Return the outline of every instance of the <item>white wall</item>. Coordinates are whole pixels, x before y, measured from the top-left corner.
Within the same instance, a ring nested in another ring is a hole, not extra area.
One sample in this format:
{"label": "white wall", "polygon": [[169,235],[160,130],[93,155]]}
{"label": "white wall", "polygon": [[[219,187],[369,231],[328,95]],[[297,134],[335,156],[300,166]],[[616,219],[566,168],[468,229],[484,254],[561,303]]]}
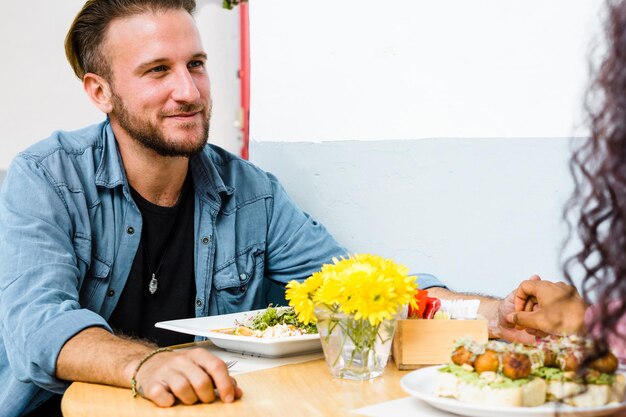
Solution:
{"label": "white wall", "polygon": [[598,27],[597,11],[603,0],[314,0],[252,0],[250,6],[252,54],[251,139],[259,141],[379,140],[442,137],[568,137],[577,132],[583,92],[587,82],[587,58],[590,40]]}
{"label": "white wall", "polygon": [[504,296],[532,274],[540,274],[544,279],[561,280],[560,250],[565,234],[565,225],[561,220],[564,203],[571,193],[572,183],[567,164],[570,152],[570,140],[561,138],[471,139],[459,138],[391,141],[342,141],[317,143],[260,141],[251,143],[251,161],[277,175],[294,201],[324,224],[340,243],[353,253],[368,252],[392,258],[407,265],[413,273],[424,272],[434,274],[454,290]]}
{"label": "white wall", "polygon": [[295,201],[319,220],[351,251],[379,253],[407,264],[413,272],[432,272],[458,291],[475,291],[503,296],[534,272],[554,281],[562,278],[559,251],[564,235],[562,208],[572,188],[567,166],[570,138],[588,134],[582,123],[583,96],[588,84],[588,60],[594,39],[599,42],[601,0],[315,0],[252,0],[250,7],[252,75],[250,160],[276,174]]}
{"label": "white wall", "polygon": [[[0,67],[0,92],[3,99],[0,105],[0,125],[3,135],[0,145],[0,169],[7,168],[12,158],[29,145],[50,135],[53,130],[70,130],[103,120],[104,116],[90,103],[66,61],[63,44],[65,35],[75,15],[84,4],[84,0],[45,1],[38,0],[33,2],[3,1],[0,16],[0,53],[2,60]],[[238,154],[241,146],[238,127],[239,87],[237,72],[239,64],[238,10],[225,11],[221,7],[221,0],[199,0],[197,18],[209,58],[208,67],[211,78],[214,101],[214,108],[210,134],[212,142]]]}
{"label": "white wall", "polygon": [[65,34],[74,16],[84,2],[80,0],[48,1],[41,0],[33,2],[19,2],[7,1],[3,2],[0,18],[0,46],[3,65],[0,66],[0,87],[3,99],[0,103],[0,123],[3,133],[3,138],[0,142],[0,168],[6,168],[13,157],[30,144],[50,135],[51,131],[60,129],[69,130],[99,121],[104,118],[83,93],[81,84],[75,77],[65,59],[63,42]]}

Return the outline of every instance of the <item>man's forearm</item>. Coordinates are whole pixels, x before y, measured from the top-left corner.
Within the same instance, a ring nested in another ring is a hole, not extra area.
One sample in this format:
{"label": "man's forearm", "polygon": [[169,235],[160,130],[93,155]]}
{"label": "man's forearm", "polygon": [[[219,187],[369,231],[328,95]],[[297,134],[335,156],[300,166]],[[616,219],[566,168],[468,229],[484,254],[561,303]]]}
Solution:
{"label": "man's forearm", "polygon": [[439,287],[433,287],[428,289],[428,295],[442,299],[476,299],[480,300],[478,314],[488,321],[489,337],[493,338],[497,338],[501,336],[498,326],[498,310],[501,300],[494,297],[472,294],[456,293],[447,289]]}
{"label": "man's forearm", "polygon": [[[101,328],[93,327],[84,330],[69,340],[60,352],[57,362],[56,376],[63,380],[91,382],[129,388],[133,377],[138,394],[161,407],[169,407],[179,401],[185,404],[193,404],[197,402],[209,403],[216,399],[215,388],[223,402],[231,402],[242,395],[242,391],[230,375],[224,362],[203,348],[177,350],[147,357],[157,346],[116,336]],[[140,370],[135,372],[136,367],[145,359]]]}
{"label": "man's forearm", "polygon": [[56,377],[63,380],[74,381],[92,382],[123,387],[129,387],[134,368],[145,355],[156,348],[156,346],[150,346],[141,342],[118,337],[100,327],[91,327],[80,332],[66,342],[61,351],[57,360]]}

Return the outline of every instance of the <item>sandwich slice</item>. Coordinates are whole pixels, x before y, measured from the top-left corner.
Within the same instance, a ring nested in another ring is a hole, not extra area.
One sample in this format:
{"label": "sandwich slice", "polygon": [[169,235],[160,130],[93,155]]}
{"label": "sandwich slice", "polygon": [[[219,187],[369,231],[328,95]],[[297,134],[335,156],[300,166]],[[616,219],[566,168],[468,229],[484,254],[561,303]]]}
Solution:
{"label": "sandwich slice", "polygon": [[513,346],[498,342],[490,342],[486,345],[480,345],[473,342],[464,340],[459,343],[452,356],[452,363],[439,368],[436,394],[443,397],[455,398],[461,401],[480,405],[499,406],[531,407],[543,404],[546,400],[547,386],[546,381],[531,374],[531,364],[530,359],[526,354],[514,351]]}
{"label": "sandwich slice", "polygon": [[491,341],[486,344],[478,344],[470,340],[460,340],[452,353],[450,363],[439,368],[436,387],[437,396],[455,398],[464,402],[492,406],[534,407],[543,404],[547,401],[558,401],[577,407],[595,407],[624,401],[626,386],[624,375],[617,373],[618,362],[615,356],[611,353],[595,360],[582,372],[581,364],[592,347],[589,341],[577,336],[551,337],[541,340],[536,347],[530,347],[519,344]]}
{"label": "sandwich slice", "polygon": [[585,353],[590,347],[588,341],[576,336],[558,338],[548,338],[541,341],[536,348],[544,353],[544,364],[532,373],[546,380],[547,384],[547,399],[561,402],[578,407],[595,407],[623,401],[626,388],[626,382],[623,374],[616,373],[618,362],[615,356],[610,352],[604,356],[591,362],[583,375],[579,371],[580,366],[583,361]]}
{"label": "sandwich slice", "polygon": [[460,366],[453,364],[448,364],[441,368],[438,376],[437,395],[454,398],[464,402],[483,405],[494,406],[532,407],[544,404],[546,400],[547,385],[544,379],[535,377],[512,379],[501,374],[489,371],[480,374],[466,366]]}

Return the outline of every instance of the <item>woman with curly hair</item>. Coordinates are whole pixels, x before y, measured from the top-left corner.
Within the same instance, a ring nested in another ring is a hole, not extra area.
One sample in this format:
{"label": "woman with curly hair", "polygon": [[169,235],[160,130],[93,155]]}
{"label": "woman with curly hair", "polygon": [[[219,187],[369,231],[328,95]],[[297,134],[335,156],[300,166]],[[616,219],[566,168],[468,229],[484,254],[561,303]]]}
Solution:
{"label": "woman with curly hair", "polygon": [[[536,278],[522,282],[516,293],[516,312],[509,315],[509,321],[535,332],[556,334],[589,332],[596,342],[596,354],[601,355],[610,347],[622,361],[626,361],[626,0],[608,0],[605,33],[607,41],[606,56],[597,70],[587,98],[586,110],[589,116],[591,135],[581,147],[574,152],[570,167],[574,177],[575,189],[565,211],[565,219],[578,219],[575,223],[570,222],[569,244],[575,232],[579,237],[583,247],[565,261],[565,275],[569,284],[543,281]],[[574,286],[573,276],[578,274],[581,269],[580,295]]]}

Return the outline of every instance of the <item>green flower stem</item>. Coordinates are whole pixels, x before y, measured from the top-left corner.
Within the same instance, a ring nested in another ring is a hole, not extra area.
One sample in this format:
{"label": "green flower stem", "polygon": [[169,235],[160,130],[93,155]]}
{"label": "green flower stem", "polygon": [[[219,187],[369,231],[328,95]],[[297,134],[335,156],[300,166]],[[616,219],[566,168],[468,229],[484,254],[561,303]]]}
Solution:
{"label": "green flower stem", "polygon": [[[339,352],[334,362],[333,361],[333,366],[335,366],[341,357],[345,345],[346,339],[346,338],[344,335],[342,342]],[[333,330],[338,324],[344,331],[344,334],[346,334],[346,329],[343,329],[343,328],[339,323],[339,321],[334,322],[336,323],[334,327],[333,325]],[[330,337],[330,332],[331,330],[329,328],[329,335]]]}
{"label": "green flower stem", "polygon": [[[329,324],[328,333],[325,339],[328,341],[332,333],[338,325],[343,330],[344,336],[338,354],[333,363],[334,367],[341,357],[348,337],[354,345],[350,358],[346,366],[349,368],[353,364],[357,354],[361,354],[364,361],[362,365],[364,368],[368,368],[369,355],[375,348],[376,340],[377,336],[384,343],[386,340],[380,334],[380,323],[374,326],[364,319],[356,320],[350,317],[343,319],[333,319],[329,320]],[[374,362],[378,358],[374,354]],[[345,320],[345,326],[343,323]]]}

